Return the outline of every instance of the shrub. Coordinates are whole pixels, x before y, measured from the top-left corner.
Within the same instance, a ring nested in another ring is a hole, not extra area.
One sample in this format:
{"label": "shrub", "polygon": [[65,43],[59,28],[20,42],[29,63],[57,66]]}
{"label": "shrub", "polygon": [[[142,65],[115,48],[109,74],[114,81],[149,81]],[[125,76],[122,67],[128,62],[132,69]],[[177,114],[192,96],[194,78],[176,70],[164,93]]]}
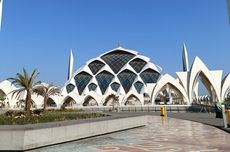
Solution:
{"label": "shrub", "polygon": [[5,112],[5,116],[12,117],[14,113],[14,111],[10,110]]}
{"label": "shrub", "polygon": [[26,115],[26,112],[25,111],[15,110],[17,111],[10,110],[6,112],[5,111],[5,116],[9,117],[13,117],[17,116]]}
{"label": "shrub", "polygon": [[35,111],[34,109],[32,113],[36,115],[41,115],[41,114],[43,111],[43,109],[35,109]]}
{"label": "shrub", "polygon": [[[22,111],[11,111],[13,110],[5,112],[5,115],[0,115],[0,125],[22,125],[27,124],[44,123],[58,121],[72,120],[83,119],[94,118],[106,116],[102,113],[88,113],[70,112],[65,112],[58,110],[60,111],[55,110],[57,111],[50,112],[48,111],[42,113],[42,112],[42,110],[34,110],[32,113],[36,115],[26,115],[26,112]],[[42,114],[41,116],[41,112]],[[40,113],[40,116],[39,114]]]}

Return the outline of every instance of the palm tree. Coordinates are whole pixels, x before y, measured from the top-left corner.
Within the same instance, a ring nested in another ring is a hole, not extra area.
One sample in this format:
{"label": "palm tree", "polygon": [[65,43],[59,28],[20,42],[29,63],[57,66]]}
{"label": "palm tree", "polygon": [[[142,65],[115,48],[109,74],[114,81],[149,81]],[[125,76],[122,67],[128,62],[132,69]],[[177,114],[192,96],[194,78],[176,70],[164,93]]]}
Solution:
{"label": "palm tree", "polygon": [[25,93],[26,94],[25,105],[25,111],[28,113],[26,114],[30,114],[31,105],[32,101],[31,96],[35,91],[37,85],[41,83],[40,81],[36,82],[35,81],[39,74],[37,71],[38,70],[33,70],[31,74],[29,75],[26,70],[27,69],[23,68],[23,73],[17,73],[15,78],[8,78],[11,82],[17,86],[21,87],[20,88],[13,91],[12,92],[12,97],[20,98],[19,97],[20,95]]}
{"label": "palm tree", "polygon": [[57,95],[61,93],[61,89],[58,87],[56,87],[51,84],[43,84],[43,83],[39,85],[36,87],[36,92],[44,97],[44,112],[47,108],[47,104],[49,97],[53,95]]}

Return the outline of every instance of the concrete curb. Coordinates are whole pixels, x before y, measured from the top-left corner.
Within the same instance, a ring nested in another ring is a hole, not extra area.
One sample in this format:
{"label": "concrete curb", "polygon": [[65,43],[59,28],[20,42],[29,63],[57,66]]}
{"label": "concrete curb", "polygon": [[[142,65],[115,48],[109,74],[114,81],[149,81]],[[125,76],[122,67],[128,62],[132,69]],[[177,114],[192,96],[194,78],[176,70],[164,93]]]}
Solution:
{"label": "concrete curb", "polygon": [[13,128],[9,129],[0,129],[1,138],[0,139],[0,151],[22,151],[34,149],[38,148],[66,142],[97,136],[115,132],[129,129],[144,126],[148,124],[148,115],[143,116],[129,117],[123,118],[119,118],[107,120],[103,120],[91,122],[74,124],[52,127],[48,123],[46,128],[44,127],[44,123],[42,128],[31,128],[17,129]]}

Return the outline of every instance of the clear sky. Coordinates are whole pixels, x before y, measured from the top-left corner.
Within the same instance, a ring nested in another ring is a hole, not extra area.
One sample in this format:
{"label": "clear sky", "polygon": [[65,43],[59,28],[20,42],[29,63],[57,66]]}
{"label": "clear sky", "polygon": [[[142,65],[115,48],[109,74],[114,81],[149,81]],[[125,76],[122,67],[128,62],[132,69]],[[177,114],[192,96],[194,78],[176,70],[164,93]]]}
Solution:
{"label": "clear sky", "polygon": [[196,55],[200,57],[210,69],[223,69],[226,75],[230,70],[230,28],[228,20],[227,11],[226,0],[113,0],[13,0],[5,0],[3,8],[3,21],[2,30],[0,33],[0,81],[13,76],[24,67],[30,71],[35,68],[39,69],[40,75],[39,79],[46,82],[52,82],[57,85],[63,86],[67,78],[69,52],[71,48],[74,50],[75,60],[75,70],[84,64],[90,59],[99,55],[104,52],[114,48],[121,42],[124,48],[132,49],[137,51],[141,54],[150,57],[152,62],[157,64],[163,68],[163,73],[168,73],[175,76],[175,71],[182,71],[182,43],[186,43],[191,64]]}

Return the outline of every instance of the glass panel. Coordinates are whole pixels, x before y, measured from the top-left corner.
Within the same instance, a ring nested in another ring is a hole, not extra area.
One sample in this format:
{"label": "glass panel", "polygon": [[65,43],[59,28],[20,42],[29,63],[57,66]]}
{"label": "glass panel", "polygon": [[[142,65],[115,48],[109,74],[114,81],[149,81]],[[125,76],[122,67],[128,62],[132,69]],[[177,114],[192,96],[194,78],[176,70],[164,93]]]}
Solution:
{"label": "glass panel", "polygon": [[118,77],[126,93],[129,91],[136,77],[136,74],[131,71],[130,71],[126,69],[127,70],[125,70],[118,74]]}
{"label": "glass panel", "polygon": [[143,86],[145,85],[141,82],[139,81],[135,83],[134,86],[139,94],[140,94],[141,91]]}
{"label": "glass panel", "polygon": [[92,77],[91,75],[86,72],[82,71],[84,72],[81,72],[74,77],[76,84],[77,87],[79,92],[79,95],[81,95],[87,85],[90,81]]}
{"label": "glass panel", "polygon": [[101,57],[111,68],[114,72],[115,73],[117,74],[121,68],[131,60],[135,55],[131,53],[124,51],[120,50],[116,50],[114,51],[109,53]]}
{"label": "glass panel", "polygon": [[129,63],[138,74],[146,64],[146,62],[144,60],[137,58],[133,60]]}
{"label": "glass panel", "polygon": [[95,91],[97,87],[97,85],[93,83],[92,83],[88,85],[89,91]]}
{"label": "glass panel", "polygon": [[108,87],[114,77],[114,75],[106,71],[102,71],[102,72],[96,75],[96,78],[98,82],[98,84],[102,92],[102,94],[104,94]]}
{"label": "glass panel", "polygon": [[93,74],[95,75],[105,64],[100,61],[97,60],[92,62],[88,65]]}
{"label": "glass panel", "polygon": [[69,83],[66,87],[67,93],[69,93],[73,91],[75,87],[74,85],[70,83],[70,85]]}
{"label": "glass panel", "polygon": [[152,69],[148,69],[144,71],[140,74],[140,76],[143,80],[145,83],[156,83],[160,76],[160,73],[159,73]]}
{"label": "glass panel", "polygon": [[120,86],[120,84],[116,82],[112,83],[111,85],[112,91],[113,89],[116,93],[117,92]]}

